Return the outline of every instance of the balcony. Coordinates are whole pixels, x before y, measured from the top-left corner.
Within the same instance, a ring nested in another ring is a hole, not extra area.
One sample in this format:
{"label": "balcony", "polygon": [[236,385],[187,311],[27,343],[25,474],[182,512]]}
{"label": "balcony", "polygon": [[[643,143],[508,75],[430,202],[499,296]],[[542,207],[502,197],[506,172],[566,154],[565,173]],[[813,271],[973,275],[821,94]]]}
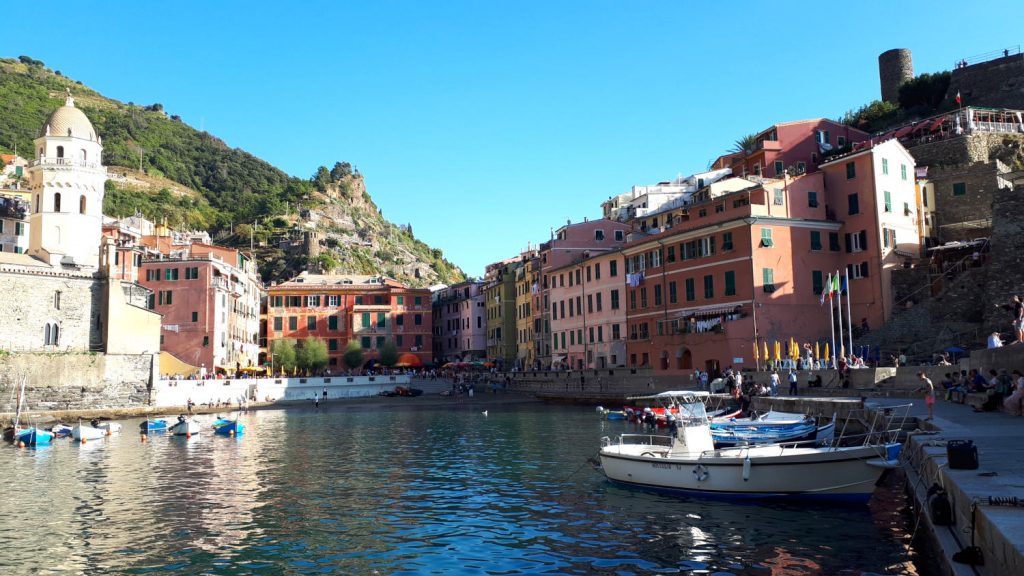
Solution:
{"label": "balcony", "polygon": [[99,162],[83,161],[65,157],[43,157],[32,161],[29,164],[30,167],[39,166],[57,166],[74,167],[100,170],[101,166]]}

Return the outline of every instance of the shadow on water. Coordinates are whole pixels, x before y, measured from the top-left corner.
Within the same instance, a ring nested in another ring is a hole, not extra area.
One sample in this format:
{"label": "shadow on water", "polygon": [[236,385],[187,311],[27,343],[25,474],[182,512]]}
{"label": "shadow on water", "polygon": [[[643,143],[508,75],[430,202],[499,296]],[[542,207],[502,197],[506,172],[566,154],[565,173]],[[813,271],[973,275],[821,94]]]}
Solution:
{"label": "shadow on water", "polygon": [[585,463],[595,454],[601,436],[626,431],[628,424],[600,422],[591,409],[537,405],[492,407],[486,417],[475,407],[454,404],[450,406],[353,409],[341,406],[256,412],[241,417],[248,427],[242,438],[215,437],[207,432],[189,440],[156,435],[144,444],[132,433],[84,446],[61,442],[45,453],[0,449],[0,462],[25,490],[0,514],[0,543],[9,563],[25,573],[306,574],[773,574],[914,574],[901,493],[877,495],[870,507],[837,507],[779,502],[737,503],[674,497],[615,486]]}

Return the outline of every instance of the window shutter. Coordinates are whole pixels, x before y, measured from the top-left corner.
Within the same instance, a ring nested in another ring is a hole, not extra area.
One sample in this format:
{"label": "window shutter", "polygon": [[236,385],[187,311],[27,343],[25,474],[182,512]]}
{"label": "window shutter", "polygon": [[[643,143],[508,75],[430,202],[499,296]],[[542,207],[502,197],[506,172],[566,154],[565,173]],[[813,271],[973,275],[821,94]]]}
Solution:
{"label": "window shutter", "polygon": [[847,232],[844,236],[845,242],[845,250],[848,254],[852,252],[852,241],[851,234]]}
{"label": "window shutter", "polygon": [[859,245],[861,250],[867,250],[867,235],[866,230],[861,230],[859,233]]}
{"label": "window shutter", "polygon": [[864,277],[868,277],[868,263],[863,261],[860,265],[861,276]]}

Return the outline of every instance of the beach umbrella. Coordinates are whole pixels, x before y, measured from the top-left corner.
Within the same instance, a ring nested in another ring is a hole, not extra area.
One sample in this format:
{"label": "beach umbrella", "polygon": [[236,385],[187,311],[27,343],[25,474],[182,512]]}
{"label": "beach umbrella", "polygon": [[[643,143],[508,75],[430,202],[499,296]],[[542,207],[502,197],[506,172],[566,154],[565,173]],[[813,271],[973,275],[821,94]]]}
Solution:
{"label": "beach umbrella", "polygon": [[781,344],[777,339],[774,343],[774,355],[776,362],[781,361],[782,357],[781,350]]}
{"label": "beach umbrella", "polygon": [[831,358],[830,353],[830,347],[828,342],[826,342],[824,346],[824,357],[828,362]]}
{"label": "beach umbrella", "polygon": [[790,337],[790,357],[795,360],[799,356],[799,352],[797,344],[794,338]]}
{"label": "beach umbrella", "polygon": [[753,355],[756,363],[759,359],[759,348],[757,343],[756,340],[753,343]]}
{"label": "beach umbrella", "polygon": [[816,341],[815,344],[814,350],[814,354],[816,359],[820,359],[821,358],[820,353],[820,349],[819,342]]}
{"label": "beach umbrella", "polygon": [[763,356],[765,360],[765,361],[769,361],[770,359],[768,344],[767,340],[766,339],[763,343]]}

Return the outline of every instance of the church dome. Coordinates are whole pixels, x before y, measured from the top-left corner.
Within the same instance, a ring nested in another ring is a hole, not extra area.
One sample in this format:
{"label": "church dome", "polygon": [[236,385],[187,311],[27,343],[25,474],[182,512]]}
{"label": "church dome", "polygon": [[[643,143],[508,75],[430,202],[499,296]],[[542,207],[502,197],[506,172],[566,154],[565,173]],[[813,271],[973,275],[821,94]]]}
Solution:
{"label": "church dome", "polygon": [[96,141],[95,129],[83,111],[74,106],[74,99],[69,95],[64,106],[59,107],[51,115],[40,131],[40,136],[46,136],[48,127],[50,136],[69,136]]}

